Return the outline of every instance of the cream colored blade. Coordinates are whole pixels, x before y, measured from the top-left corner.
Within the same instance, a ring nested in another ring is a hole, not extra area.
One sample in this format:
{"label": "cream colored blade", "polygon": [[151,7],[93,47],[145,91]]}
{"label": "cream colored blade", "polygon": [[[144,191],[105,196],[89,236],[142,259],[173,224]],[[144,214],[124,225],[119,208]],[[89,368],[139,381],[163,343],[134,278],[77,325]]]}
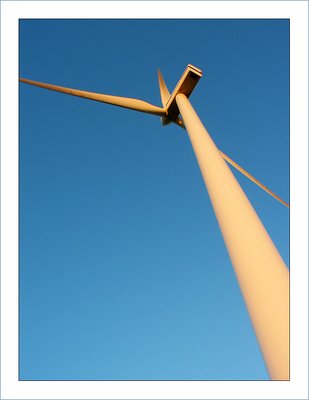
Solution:
{"label": "cream colored blade", "polygon": [[239,171],[243,174],[249,179],[273,197],[284,205],[289,208],[289,204],[282,199],[268,188],[260,182],[244,169],[235,162],[229,157],[227,155],[220,151],[221,156],[223,157],[225,161],[226,161],[233,166]]}
{"label": "cream colored blade", "polygon": [[141,112],[162,116],[166,115],[164,108],[161,108],[141,100],[130,98],[101,94],[68,88],[39,82],[26,79],[20,77],[20,81],[28,84],[52,90],[75,96],[82,97],[88,99],[110,104],[117,106],[134,110]]}
{"label": "cream colored blade", "polygon": [[170,95],[169,90],[168,90],[163,77],[159,69],[158,70],[158,77],[160,92],[162,104],[164,106],[166,105],[170,97]]}
{"label": "cream colored blade", "polygon": [[[289,204],[282,199],[272,191],[263,184],[260,182],[244,169],[229,157],[221,151],[219,150],[220,153],[223,159],[235,168],[249,179],[256,184],[270,195],[287,207],[290,208]],[[171,121],[173,122],[177,125],[185,129],[186,129],[183,122],[180,118],[176,118],[178,119]]]}

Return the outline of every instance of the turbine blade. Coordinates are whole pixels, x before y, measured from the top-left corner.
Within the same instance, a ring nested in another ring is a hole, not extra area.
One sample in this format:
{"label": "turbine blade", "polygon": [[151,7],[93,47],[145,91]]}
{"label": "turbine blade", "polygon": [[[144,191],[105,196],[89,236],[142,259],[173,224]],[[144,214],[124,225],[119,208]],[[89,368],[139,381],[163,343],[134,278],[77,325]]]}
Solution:
{"label": "turbine blade", "polygon": [[[219,150],[220,153],[223,159],[235,168],[253,182],[274,198],[287,207],[290,208],[290,205],[282,199],[272,191],[263,184],[260,182],[255,178],[248,172],[224,153],[223,152]],[[172,120],[175,124],[183,128],[184,129],[186,129],[183,122],[180,118],[175,119],[177,120]]]}
{"label": "turbine blade", "polygon": [[289,204],[282,199],[272,191],[263,184],[260,182],[249,173],[229,157],[221,151],[219,150],[221,155],[224,159],[226,161],[234,167],[249,179],[256,184],[270,195],[287,207],[290,208]]}
{"label": "turbine blade", "polygon": [[88,99],[105,103],[146,113],[161,116],[165,116],[166,114],[165,109],[151,104],[142,100],[131,98],[122,97],[103,94],[73,89],[35,81],[22,78],[20,78],[20,81],[28,84],[63,93]]}
{"label": "turbine blade", "polygon": [[170,97],[170,94],[160,70],[158,68],[158,77],[160,92],[162,104],[164,106],[166,105]]}

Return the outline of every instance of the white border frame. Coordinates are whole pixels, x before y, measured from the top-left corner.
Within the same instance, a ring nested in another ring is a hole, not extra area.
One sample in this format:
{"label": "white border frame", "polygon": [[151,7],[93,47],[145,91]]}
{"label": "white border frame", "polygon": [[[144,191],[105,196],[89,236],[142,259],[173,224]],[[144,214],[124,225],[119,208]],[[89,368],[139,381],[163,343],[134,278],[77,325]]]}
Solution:
{"label": "white border frame", "polygon": [[[1,8],[1,171],[1,271],[1,383],[3,399],[209,399],[308,399],[308,306],[307,237],[308,141],[308,2],[304,1],[218,1],[174,1],[142,2],[120,1],[112,2],[56,1],[52,2],[32,1],[1,1]],[[257,381],[158,381],[18,381],[18,78],[18,22],[19,18],[286,18],[290,19],[291,49],[291,233],[291,380],[285,382]]]}

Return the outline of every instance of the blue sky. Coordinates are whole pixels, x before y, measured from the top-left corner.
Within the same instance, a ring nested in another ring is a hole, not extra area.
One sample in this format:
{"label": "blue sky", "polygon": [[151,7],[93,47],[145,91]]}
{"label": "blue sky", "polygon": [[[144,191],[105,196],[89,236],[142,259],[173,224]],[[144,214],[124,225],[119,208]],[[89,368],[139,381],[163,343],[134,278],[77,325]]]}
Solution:
{"label": "blue sky", "polygon": [[[20,380],[263,380],[268,377],[193,151],[185,131],[173,125],[162,127],[159,118],[26,85],[20,84],[19,190],[20,202],[19,270],[20,278],[19,350]],[[161,69],[171,91],[187,64],[192,63],[203,70],[203,76],[191,97],[191,102],[219,148],[285,200],[289,202],[289,20],[20,20],[20,77],[74,88],[142,99],[161,106],[156,69]],[[285,261],[289,263],[289,210],[238,173],[233,170]]]}

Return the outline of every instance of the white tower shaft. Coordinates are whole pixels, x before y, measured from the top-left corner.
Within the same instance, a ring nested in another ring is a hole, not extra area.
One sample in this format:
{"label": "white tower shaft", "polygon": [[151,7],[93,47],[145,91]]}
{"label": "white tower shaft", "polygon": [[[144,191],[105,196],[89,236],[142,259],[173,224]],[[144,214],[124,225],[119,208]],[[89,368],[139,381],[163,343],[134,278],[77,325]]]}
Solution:
{"label": "white tower shaft", "polygon": [[271,239],[245,194],[219,152],[219,151],[188,100],[184,94],[177,94],[176,101],[188,133],[210,197],[241,291],[251,319],[252,324],[270,376],[274,380],[289,380],[289,273],[287,268]]}

